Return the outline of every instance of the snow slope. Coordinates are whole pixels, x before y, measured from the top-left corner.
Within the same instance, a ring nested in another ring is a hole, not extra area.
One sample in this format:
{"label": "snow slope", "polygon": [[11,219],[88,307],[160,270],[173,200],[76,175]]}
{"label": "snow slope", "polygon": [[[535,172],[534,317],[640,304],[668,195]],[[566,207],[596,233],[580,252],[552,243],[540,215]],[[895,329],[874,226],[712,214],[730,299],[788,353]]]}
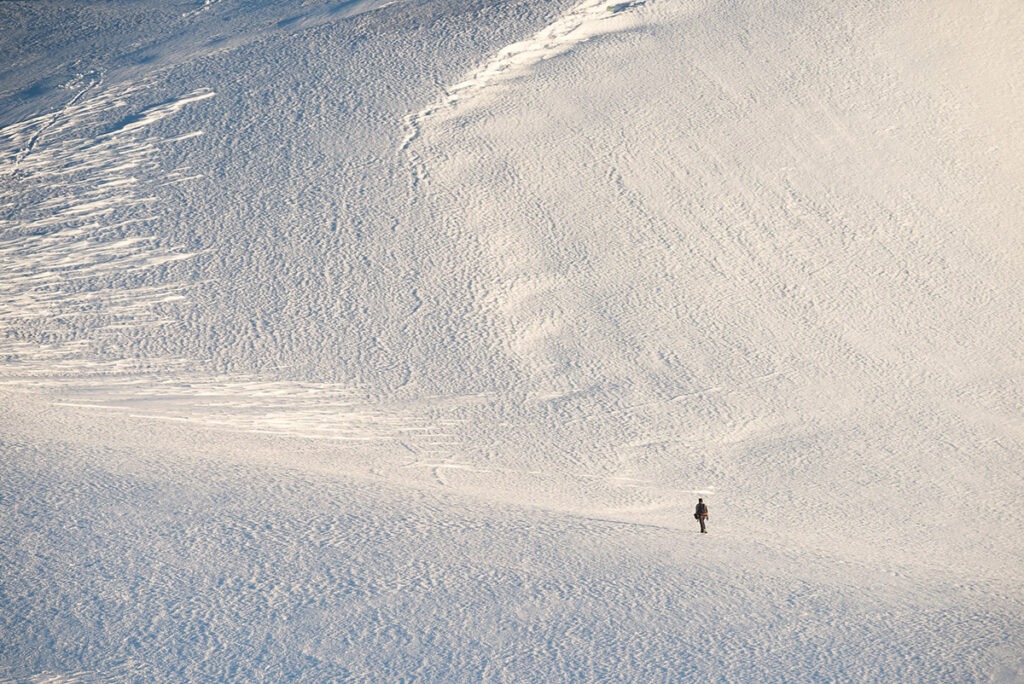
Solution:
{"label": "snow slope", "polygon": [[[1024,681],[1023,482],[1016,463],[1024,447],[1024,233],[1024,96],[1013,84],[1024,66],[1024,11],[1016,2],[820,2],[437,0],[433,2],[134,2],[120,3],[5,2],[0,7],[0,384],[0,678],[15,681],[807,681]],[[698,535],[690,514],[698,495],[710,503],[710,535]]]}

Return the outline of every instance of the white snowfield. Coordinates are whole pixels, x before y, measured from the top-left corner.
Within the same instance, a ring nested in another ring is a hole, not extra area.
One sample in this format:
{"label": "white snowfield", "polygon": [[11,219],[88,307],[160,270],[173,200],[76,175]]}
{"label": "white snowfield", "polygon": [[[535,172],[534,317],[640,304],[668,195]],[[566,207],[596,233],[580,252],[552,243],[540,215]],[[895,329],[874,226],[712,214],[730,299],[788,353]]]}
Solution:
{"label": "white snowfield", "polygon": [[[693,682],[1024,682],[1024,225],[1024,6],[1017,0],[650,0],[635,2],[555,0],[54,2],[0,2],[0,681],[23,682]],[[710,506],[709,534],[699,534],[693,512],[698,496]]]}

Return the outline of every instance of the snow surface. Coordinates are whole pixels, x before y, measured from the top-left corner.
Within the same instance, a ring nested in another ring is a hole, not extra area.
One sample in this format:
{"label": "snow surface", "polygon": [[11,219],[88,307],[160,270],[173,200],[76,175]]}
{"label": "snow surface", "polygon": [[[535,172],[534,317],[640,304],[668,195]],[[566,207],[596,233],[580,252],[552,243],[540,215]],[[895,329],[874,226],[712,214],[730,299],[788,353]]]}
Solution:
{"label": "snow surface", "polygon": [[[20,682],[225,681],[1024,681],[1024,316],[1024,89],[1024,6],[1015,0],[691,1],[606,2],[559,0],[64,2],[0,2],[0,680]],[[699,535],[691,513],[699,495],[710,504],[709,535]]]}

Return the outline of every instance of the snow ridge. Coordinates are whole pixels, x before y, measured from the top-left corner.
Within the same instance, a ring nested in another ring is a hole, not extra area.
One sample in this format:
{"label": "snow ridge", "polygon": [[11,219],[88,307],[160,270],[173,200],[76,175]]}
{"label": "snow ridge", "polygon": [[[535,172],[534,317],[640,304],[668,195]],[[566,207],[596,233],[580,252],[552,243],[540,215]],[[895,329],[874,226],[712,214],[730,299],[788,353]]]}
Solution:
{"label": "snow ridge", "polygon": [[405,121],[408,132],[400,147],[400,151],[407,152],[410,145],[416,140],[425,121],[439,112],[469,107],[479,103],[481,96],[498,85],[523,76],[539,63],[563,54],[591,38],[628,29],[636,23],[629,11],[645,5],[645,0],[638,0],[610,3],[605,0],[586,0],[557,20],[529,38],[509,45],[499,51],[460,82],[445,88],[445,96],[441,101],[406,117]]}

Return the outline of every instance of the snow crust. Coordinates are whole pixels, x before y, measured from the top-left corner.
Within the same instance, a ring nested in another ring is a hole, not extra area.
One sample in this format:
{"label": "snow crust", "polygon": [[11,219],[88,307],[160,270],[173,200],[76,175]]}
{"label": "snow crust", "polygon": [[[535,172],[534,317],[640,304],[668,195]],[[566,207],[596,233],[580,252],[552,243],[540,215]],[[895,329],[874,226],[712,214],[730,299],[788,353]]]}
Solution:
{"label": "snow crust", "polygon": [[[0,3],[0,607],[0,681],[1024,681],[1024,483],[1018,465],[1024,446],[1024,94],[1013,85],[1024,70],[1024,10],[1017,2],[813,2],[438,0],[431,2],[133,2],[116,3]],[[710,535],[699,535],[691,513],[699,495],[710,505]]]}

